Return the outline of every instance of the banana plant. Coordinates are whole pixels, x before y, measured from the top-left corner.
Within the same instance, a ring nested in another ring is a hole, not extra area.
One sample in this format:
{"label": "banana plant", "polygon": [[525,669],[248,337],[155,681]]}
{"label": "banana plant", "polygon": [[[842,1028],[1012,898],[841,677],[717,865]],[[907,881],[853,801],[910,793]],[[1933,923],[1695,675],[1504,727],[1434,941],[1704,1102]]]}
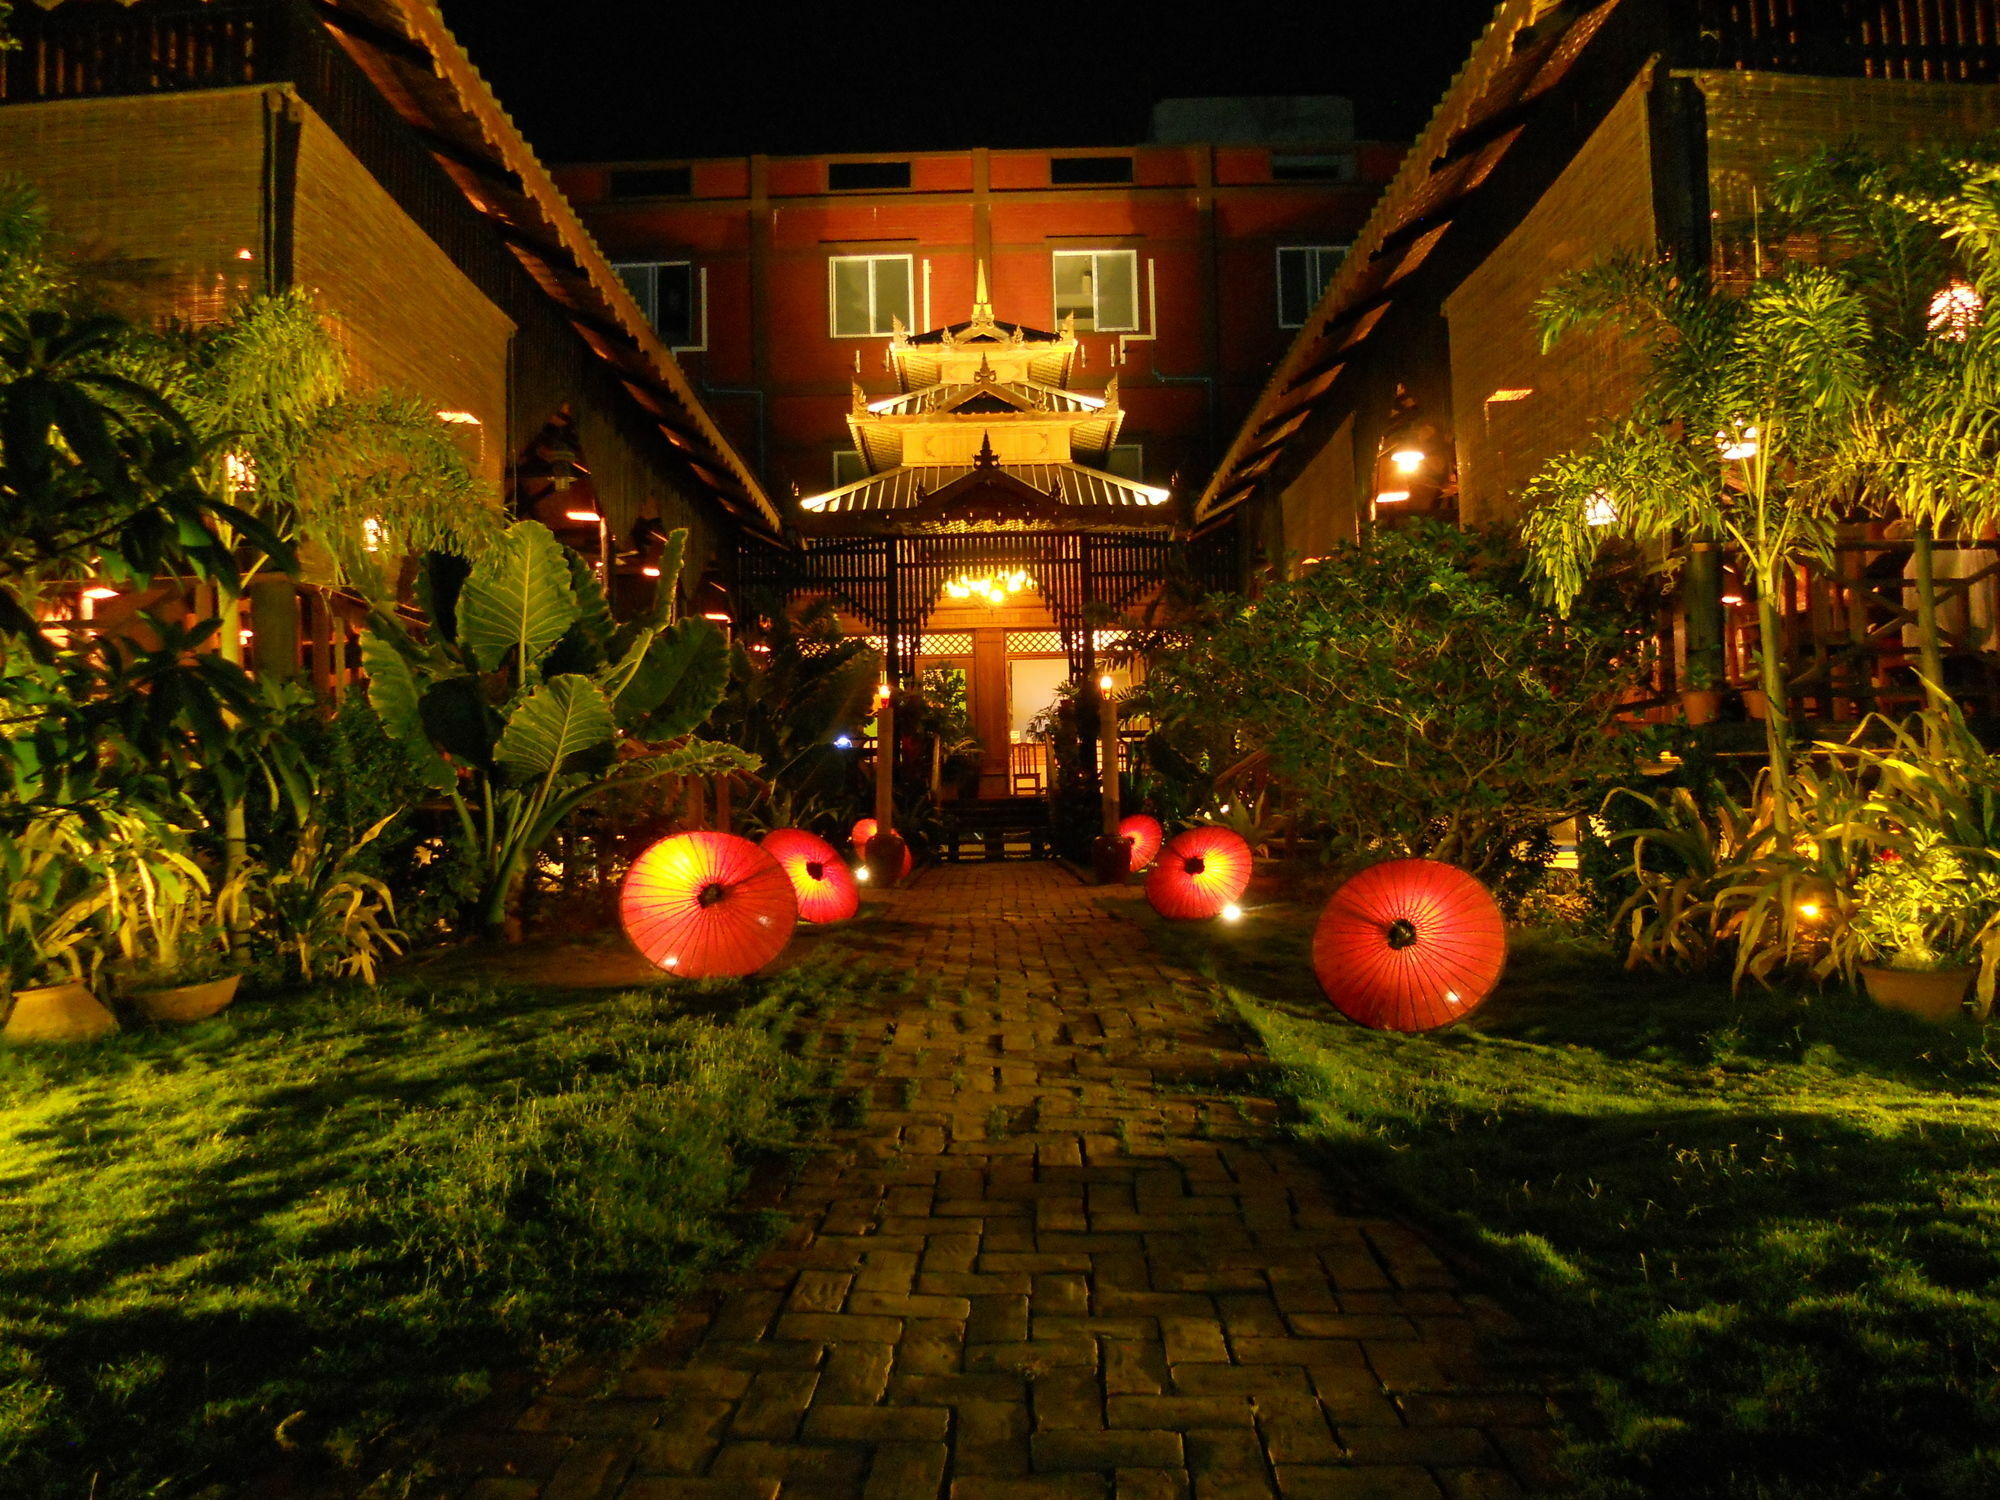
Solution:
{"label": "banana plant", "polygon": [[612,787],[669,776],[706,775],[758,768],[758,759],[733,746],[691,737],[714,709],[728,680],[728,651],[722,634],[706,620],[673,620],[672,601],[687,534],[675,531],[662,557],[656,607],[644,616],[618,626],[589,567],[540,523],[522,520],[508,529],[470,565],[447,554],[432,554],[418,589],[430,625],[420,638],[387,610],[375,609],[362,645],[369,701],[389,736],[406,747],[429,785],[450,801],[479,874],[478,919],[489,936],[509,932],[528,863],[573,811]]}

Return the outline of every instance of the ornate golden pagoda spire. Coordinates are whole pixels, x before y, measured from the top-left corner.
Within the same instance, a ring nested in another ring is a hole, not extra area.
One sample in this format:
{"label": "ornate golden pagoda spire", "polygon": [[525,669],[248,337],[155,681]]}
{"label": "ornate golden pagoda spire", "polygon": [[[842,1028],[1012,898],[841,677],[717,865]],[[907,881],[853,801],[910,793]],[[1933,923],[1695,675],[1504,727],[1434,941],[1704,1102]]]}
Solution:
{"label": "ornate golden pagoda spire", "polygon": [[988,289],[987,275],[983,260],[976,260],[975,294],[971,322],[990,324],[996,322]]}

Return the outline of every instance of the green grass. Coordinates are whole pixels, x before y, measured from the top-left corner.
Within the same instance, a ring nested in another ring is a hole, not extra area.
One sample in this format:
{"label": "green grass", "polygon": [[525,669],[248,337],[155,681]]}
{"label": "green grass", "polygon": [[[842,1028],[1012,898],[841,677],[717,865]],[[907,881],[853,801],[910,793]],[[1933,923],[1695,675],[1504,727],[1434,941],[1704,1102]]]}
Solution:
{"label": "green grass", "polygon": [[1300,1129],[1335,1165],[1465,1248],[1507,1284],[1527,1319],[1567,1341],[1584,1379],[1567,1459],[1584,1494],[1692,1497],[1969,1497],[2000,1495],[2000,1046],[1971,1026],[1947,1034],[1877,1011],[1855,996],[1730,992],[1711,980],[1624,973],[1594,946],[1521,934],[1500,992],[1464,1026],[1418,1038],[1368,1032],[1342,1022],[1317,994],[1306,959],[1308,913],[1271,907],[1232,931],[1160,929],[1162,940],[1223,981],[1277,1063],[1301,1112]]}
{"label": "green grass", "polygon": [[385,1436],[407,1436],[487,1390],[492,1374],[639,1339],[700,1273],[741,1256],[769,1226],[732,1208],[754,1159],[794,1146],[815,1123],[819,1074],[786,1044],[832,983],[809,969],[765,981],[584,996],[507,991],[473,982],[249,1002],[187,1031],[127,1034],[85,1049],[0,1053],[0,1493],[26,1500],[197,1494],[287,1465],[359,1462]]}

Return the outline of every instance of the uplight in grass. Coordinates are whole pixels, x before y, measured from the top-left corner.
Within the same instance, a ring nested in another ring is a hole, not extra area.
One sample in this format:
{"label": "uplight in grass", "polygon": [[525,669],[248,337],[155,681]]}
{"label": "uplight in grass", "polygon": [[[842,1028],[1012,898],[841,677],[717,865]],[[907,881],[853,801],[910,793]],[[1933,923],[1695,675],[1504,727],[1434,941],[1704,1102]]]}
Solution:
{"label": "uplight in grass", "polygon": [[1235,922],[1240,920],[1244,914],[1242,908],[1237,903],[1231,902],[1224,905],[1219,914],[1222,919],[1227,922]]}

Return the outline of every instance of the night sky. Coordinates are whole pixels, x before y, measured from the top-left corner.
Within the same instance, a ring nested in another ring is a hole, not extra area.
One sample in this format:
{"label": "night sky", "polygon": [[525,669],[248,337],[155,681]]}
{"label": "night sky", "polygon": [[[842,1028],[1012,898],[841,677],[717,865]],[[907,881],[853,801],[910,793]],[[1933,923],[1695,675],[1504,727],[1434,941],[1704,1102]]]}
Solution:
{"label": "night sky", "polygon": [[1495,7],[1493,0],[1292,0],[1195,6],[1080,0],[1056,7],[879,0],[873,5],[808,5],[757,0],[562,0],[441,0],[445,17],[544,161],[777,153],[1134,144],[1146,137],[1150,105],[1158,98],[1201,95],[1333,93],[1355,99],[1363,137],[1404,143],[1421,128]]}

